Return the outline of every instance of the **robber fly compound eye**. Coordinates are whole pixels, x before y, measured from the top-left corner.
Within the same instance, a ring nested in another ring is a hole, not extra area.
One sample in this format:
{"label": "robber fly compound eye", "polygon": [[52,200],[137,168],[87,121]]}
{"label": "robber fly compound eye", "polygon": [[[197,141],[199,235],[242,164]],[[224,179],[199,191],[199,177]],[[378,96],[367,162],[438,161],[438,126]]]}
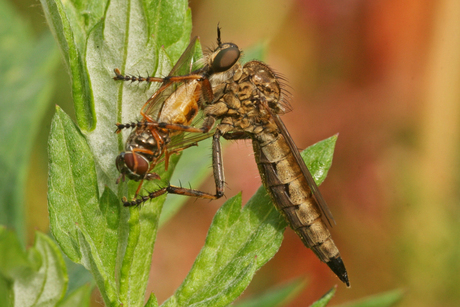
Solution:
{"label": "robber fly compound eye", "polygon": [[225,49],[220,50],[213,60],[211,66],[212,71],[215,73],[223,72],[228,70],[237,62],[240,57],[240,50],[236,45],[228,43],[224,48]]}

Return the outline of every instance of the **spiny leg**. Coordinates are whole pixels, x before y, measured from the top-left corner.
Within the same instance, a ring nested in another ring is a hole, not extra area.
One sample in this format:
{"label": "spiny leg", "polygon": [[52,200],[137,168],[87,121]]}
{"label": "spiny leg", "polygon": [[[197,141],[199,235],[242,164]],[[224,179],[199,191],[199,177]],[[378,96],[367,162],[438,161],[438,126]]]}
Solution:
{"label": "spiny leg", "polygon": [[117,123],[115,124],[117,128],[116,133],[120,133],[122,129],[135,128],[141,128],[146,127],[159,128],[177,131],[197,133],[206,133],[210,131],[214,124],[214,119],[209,116],[201,128],[189,126],[178,124],[165,123],[161,123],[153,121],[140,121],[136,123],[134,122],[123,124]]}
{"label": "spiny leg", "polygon": [[114,71],[116,76],[112,78],[117,81],[122,81],[141,82],[145,82],[149,83],[158,82],[164,82],[164,78],[152,77],[149,76],[147,77],[138,76],[138,77],[130,75],[123,75],[118,68],[115,68]]}

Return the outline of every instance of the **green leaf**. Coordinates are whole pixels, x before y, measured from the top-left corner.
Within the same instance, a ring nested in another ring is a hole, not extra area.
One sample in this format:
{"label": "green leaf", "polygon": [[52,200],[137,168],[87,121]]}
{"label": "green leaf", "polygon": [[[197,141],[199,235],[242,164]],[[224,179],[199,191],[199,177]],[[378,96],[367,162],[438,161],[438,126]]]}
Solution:
{"label": "green leaf", "polygon": [[106,1],[94,1],[90,10],[86,10],[87,4],[82,1],[78,10],[72,1],[67,1],[63,4],[60,0],[40,0],[47,20],[52,32],[60,47],[71,76],[72,88],[72,94],[78,123],[80,128],[85,131],[89,131],[93,130],[96,124],[96,116],[94,108],[94,101],[84,59],[87,33],[90,29],[82,21],[86,15],[91,22],[86,23],[92,28],[94,20],[99,20],[102,16],[102,11],[95,8],[103,8]]}
{"label": "green leaf", "polygon": [[237,307],[256,307],[260,306],[269,307],[283,306],[288,304],[305,286],[306,283],[305,280],[296,279],[292,281],[278,287],[270,289],[264,293],[256,297],[247,299],[233,306]]}
{"label": "green leaf", "polygon": [[[64,261],[58,248],[50,238],[40,233],[36,233],[36,240],[33,249],[28,250],[28,255],[33,255],[35,261],[40,261],[40,266],[38,271],[23,276],[14,282],[15,298],[15,304],[19,306],[28,305],[33,301],[35,305],[46,304],[54,305],[64,296],[68,280]],[[41,259],[36,256],[39,255]]]}
{"label": "green leaf", "polygon": [[268,201],[268,197],[262,188],[255,195],[241,211],[241,194],[228,200],[218,211],[209,230],[205,245],[202,249],[186,279],[173,296],[166,301],[162,306],[225,306],[237,298],[249,284],[255,272],[275,254],[281,244],[283,230],[286,225],[280,218],[273,206],[263,211],[259,209],[260,200]]}
{"label": "green leaf", "polygon": [[58,62],[58,56],[57,51],[50,35],[44,35],[38,41],[34,38],[28,25],[13,9],[7,1],[0,1],[0,70],[3,78],[0,84],[0,128],[2,132],[2,146],[0,146],[0,168],[1,172],[0,183],[0,223],[16,229],[20,238],[24,241],[25,228],[24,205],[25,186],[30,160],[31,149],[49,103],[54,86],[54,81],[51,76]]}
{"label": "green leaf", "polygon": [[91,153],[84,137],[72,121],[58,106],[51,125],[49,144],[49,178],[48,203],[52,233],[68,257],[75,262],[80,263],[81,259],[81,253],[78,246],[76,224],[86,227],[96,227],[92,232],[96,236],[102,235],[104,215],[99,210],[99,195],[96,179],[95,165]]}
{"label": "green leaf", "polygon": [[333,136],[328,138],[313,145],[301,152],[301,155],[307,166],[312,176],[315,180],[315,182],[319,185],[324,181],[330,168],[332,164],[333,155],[338,135]]}
{"label": "green leaf", "polygon": [[334,295],[336,291],[337,286],[335,286],[332,288],[318,300],[311,305],[311,307],[323,307],[327,305]]}
{"label": "green leaf", "polygon": [[68,273],[69,278],[69,282],[67,292],[69,293],[74,291],[86,284],[94,283],[94,280],[92,276],[90,271],[88,271],[85,267],[80,264],[73,262],[67,257],[65,257],[65,261]]}
{"label": "green leaf", "polygon": [[152,292],[149,298],[149,299],[145,305],[145,307],[158,307],[158,303],[156,298],[154,294]]}
{"label": "green leaf", "polygon": [[403,297],[404,291],[400,289],[394,290],[375,295],[364,298],[357,301],[339,305],[338,307],[388,307],[396,305],[397,303],[401,301]]}
{"label": "green leaf", "polygon": [[[228,200],[218,211],[208,232],[206,242],[187,277],[177,291],[161,306],[225,306],[237,298],[249,284],[255,272],[275,255],[281,244],[284,230],[287,225],[285,220],[273,205],[265,189],[261,187],[241,211],[241,196],[238,195]],[[306,163],[315,178],[325,179],[317,174],[325,174],[331,165],[333,150],[337,136],[333,136],[306,149],[304,155],[309,158]],[[319,160],[326,159],[324,163]]]}
{"label": "green leaf", "polygon": [[6,307],[13,307],[14,305],[14,294],[11,288],[12,288],[9,281],[0,274],[0,300],[3,304]]}
{"label": "green leaf", "polygon": [[109,189],[105,189],[100,199],[96,179],[95,165],[90,151],[85,139],[71,120],[58,106],[52,122],[49,143],[49,180],[48,203],[50,216],[51,230],[61,248],[72,261],[83,264],[87,269],[91,270],[106,301],[117,302],[115,273],[116,261],[120,261],[117,256],[118,234],[120,225],[119,200]]}
{"label": "green leaf", "polygon": [[62,299],[67,287],[68,278],[65,263],[60,251],[54,242],[48,237],[40,233],[36,233],[36,240],[35,245],[26,252],[22,248],[17,236],[14,232],[7,230],[3,227],[0,227],[0,260],[0,298],[3,306],[48,306],[71,307],[89,306],[90,302],[90,297],[93,287],[88,284],[82,286],[70,294],[64,299]]}
{"label": "green leaf", "polygon": [[91,303],[91,293],[93,289],[93,286],[89,284],[85,284],[78,288],[67,296],[64,300],[57,304],[57,307],[90,307]]}
{"label": "green leaf", "polygon": [[21,275],[23,270],[38,270],[38,267],[31,263],[26,253],[24,252],[20,242],[19,242],[17,234],[12,231],[8,230],[3,226],[0,226],[0,250],[2,251],[0,254],[0,274],[4,276],[12,279],[17,277]]}
{"label": "green leaf", "polygon": [[[0,283],[3,289],[2,297],[8,296],[10,302],[5,304],[12,304],[14,298],[14,306],[41,306],[39,305],[54,306],[64,296],[68,282],[65,264],[59,249],[49,237],[37,232],[34,246],[25,252],[19,247],[20,245],[16,235],[2,227],[0,230],[0,245],[7,255],[3,255],[0,264],[0,269],[2,277]],[[9,295],[5,295],[5,284],[9,289]]]}
{"label": "green leaf", "polygon": [[[109,86],[106,79],[98,79],[100,74],[107,76],[112,74],[113,68],[117,67],[123,70],[134,64],[138,68],[147,69],[155,74],[159,63],[159,50],[161,45],[172,59],[177,59],[186,46],[190,37],[191,27],[191,16],[187,1],[109,1],[103,0],[74,2],[76,1],[41,0],[45,15],[52,31],[61,48],[72,78],[72,89],[78,125],[85,132],[92,132],[96,127],[97,121],[101,120],[99,111],[103,110],[100,99],[114,95],[115,91],[109,92],[99,97],[101,91]],[[101,88],[98,84],[102,82],[106,84]],[[136,69],[131,72],[137,73]]]}
{"label": "green leaf", "polygon": [[[115,158],[124,147],[123,143],[130,131],[115,135],[115,123],[137,121],[141,107],[155,90],[156,86],[134,85],[112,80],[114,67],[126,73],[149,72],[157,76],[166,76],[174,63],[189,43],[191,28],[191,15],[185,0],[167,1],[65,1],[41,0],[46,17],[59,43],[71,73],[78,129],[59,108],[53,121],[50,137],[50,169],[49,202],[52,231],[64,252],[74,261],[82,264],[92,272],[106,305],[139,306],[143,304],[160,213],[165,196],[149,202],[141,208],[122,208],[120,201],[121,196],[131,196],[139,184],[132,182],[116,186],[115,181],[119,174],[115,166]],[[168,172],[162,164],[155,169],[164,181],[168,182],[179,156],[172,156]],[[149,191],[157,189],[156,183],[146,183],[143,187]]]}
{"label": "green leaf", "polygon": [[125,253],[122,265],[120,280],[120,293],[122,300],[130,303],[135,306],[141,306],[144,301],[144,295],[150,273],[151,257],[158,228],[158,222],[164,200],[166,195],[155,199],[144,206],[140,209],[136,207],[131,207],[130,211],[129,228],[129,236]]}

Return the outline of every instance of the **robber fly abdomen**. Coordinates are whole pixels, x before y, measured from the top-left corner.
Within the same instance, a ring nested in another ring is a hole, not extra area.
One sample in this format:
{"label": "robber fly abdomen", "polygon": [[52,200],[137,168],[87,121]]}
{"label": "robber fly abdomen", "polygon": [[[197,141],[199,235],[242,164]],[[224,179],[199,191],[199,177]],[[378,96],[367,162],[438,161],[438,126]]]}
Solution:
{"label": "robber fly abdomen", "polygon": [[278,134],[275,138],[271,133],[270,136],[264,135],[255,135],[256,140],[262,138],[266,140],[264,144],[257,141],[253,142],[255,156],[264,185],[269,192],[277,209],[286,219],[293,230],[298,234],[305,246],[311,248],[320,260],[326,263],[340,279],[348,284],[347,274],[338,250],[332,239],[329,231],[322,219],[322,213],[306,179],[286,141],[282,134]]}
{"label": "robber fly abdomen", "polygon": [[329,231],[322,218],[330,222],[333,218],[316,184],[302,159],[298,150],[278,114],[282,114],[287,105],[284,101],[284,93],[278,78],[266,64],[257,61],[253,61],[244,65],[240,77],[227,86],[224,96],[219,101],[205,108],[206,115],[220,119],[216,134],[227,139],[252,139],[255,156],[263,183],[270,195],[279,212],[284,216],[291,227],[299,236],[304,244],[313,250],[320,260],[328,264],[332,271],[344,282],[349,286],[348,275],[337,248],[332,239]]}

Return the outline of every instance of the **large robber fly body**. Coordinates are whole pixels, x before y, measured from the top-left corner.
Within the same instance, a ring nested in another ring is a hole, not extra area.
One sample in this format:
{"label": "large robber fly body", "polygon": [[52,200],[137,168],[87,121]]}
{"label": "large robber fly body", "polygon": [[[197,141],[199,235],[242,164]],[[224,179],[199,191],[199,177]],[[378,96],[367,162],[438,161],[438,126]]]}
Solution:
{"label": "large robber fly body", "polygon": [[301,157],[299,152],[286,128],[278,115],[284,113],[284,101],[285,97],[280,79],[266,64],[258,61],[252,61],[245,64],[234,78],[234,82],[228,85],[222,98],[205,108],[205,115],[221,120],[213,137],[222,136],[226,139],[252,139],[256,162],[264,185],[274,204],[306,246],[312,249],[319,259],[327,264],[340,280],[349,285],[348,275],[338,250],[322,217],[329,223],[334,220],[315,182]]}
{"label": "large robber fly body", "polygon": [[[156,121],[145,120],[148,124],[138,124],[132,134],[141,129],[153,135],[157,129],[167,134],[173,131],[208,132],[217,120],[218,123],[213,136],[213,163],[216,191],[215,195],[194,190],[169,186],[130,202],[125,202],[126,207],[136,205],[167,192],[211,199],[219,198],[223,195],[224,183],[222,160],[220,149],[220,137],[233,140],[242,139],[251,139],[259,171],[264,185],[276,207],[308,248],[312,249],[319,259],[327,264],[341,281],[349,285],[348,275],[338,250],[325,223],[335,222],[317,186],[279,115],[283,114],[287,104],[286,97],[281,78],[264,63],[257,61],[248,62],[244,66],[239,63],[240,51],[235,44],[221,44],[218,30],[218,47],[204,58],[205,63],[202,69],[178,79],[182,85],[178,88],[189,86],[186,80],[195,80],[201,87],[197,107],[204,110],[205,118],[203,128],[179,129],[181,125],[189,125],[190,121],[175,126],[159,124],[160,115]],[[143,172],[126,158],[127,153],[142,155],[147,161],[153,161],[151,153],[135,150],[134,146],[129,147],[127,141],[127,148],[123,158],[117,158],[118,170],[132,179],[154,179],[155,175],[149,175],[152,167],[146,168],[147,172]],[[163,84],[159,91],[164,87],[169,87],[171,78],[162,79]],[[161,151],[158,141],[151,152]],[[171,98],[178,105],[190,103]],[[176,105],[165,99],[164,104]],[[120,75],[118,79],[129,78]],[[168,121],[172,124],[179,123]]]}

